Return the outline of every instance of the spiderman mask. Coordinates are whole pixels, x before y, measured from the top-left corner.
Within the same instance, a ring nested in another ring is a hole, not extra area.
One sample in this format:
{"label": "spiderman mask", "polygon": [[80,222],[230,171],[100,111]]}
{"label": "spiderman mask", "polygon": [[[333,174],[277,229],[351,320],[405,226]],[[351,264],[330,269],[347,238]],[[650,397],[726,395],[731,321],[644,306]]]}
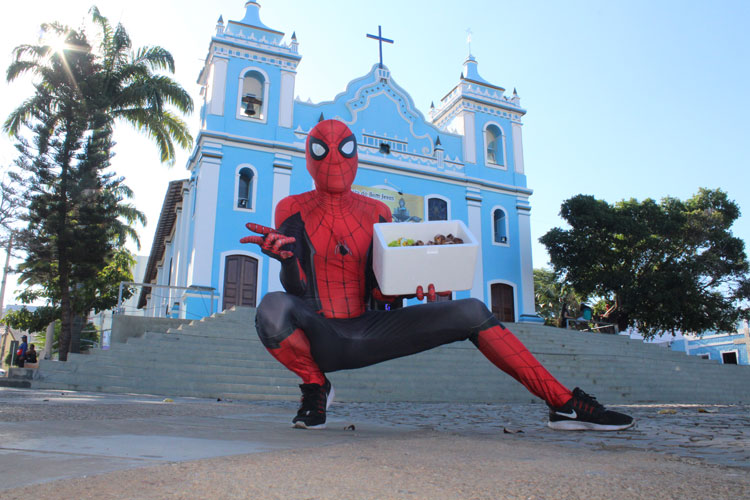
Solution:
{"label": "spiderman mask", "polygon": [[342,193],[349,191],[356,175],[358,160],[356,138],[349,128],[342,122],[335,120],[325,120],[320,122],[312,129],[308,135],[306,147],[307,153],[307,169],[314,180],[317,190],[331,194]]}

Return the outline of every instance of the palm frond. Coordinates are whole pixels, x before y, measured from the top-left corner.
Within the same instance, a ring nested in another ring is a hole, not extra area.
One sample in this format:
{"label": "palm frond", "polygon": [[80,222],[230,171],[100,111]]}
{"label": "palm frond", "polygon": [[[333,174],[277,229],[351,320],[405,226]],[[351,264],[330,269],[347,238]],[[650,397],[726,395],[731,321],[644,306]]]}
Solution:
{"label": "palm frond", "polygon": [[14,60],[8,67],[6,73],[6,81],[11,82],[23,74],[29,72],[37,72],[40,68],[40,64],[36,61],[22,60]]}
{"label": "palm frond", "polygon": [[[25,124],[33,117],[40,118],[39,110],[44,107],[48,107],[50,104],[48,96],[37,93],[26,100],[18,107],[10,113],[3,126],[3,130],[12,136],[17,136],[20,131],[21,126]],[[47,120],[44,124],[46,128],[54,127],[57,121],[57,116],[51,120]]]}
{"label": "palm frond", "polygon": [[146,63],[152,70],[167,70],[171,73],[175,73],[175,66],[174,59],[170,52],[158,46],[152,46],[150,47],[142,47],[137,50],[132,62],[134,64]]}
{"label": "palm frond", "polygon": [[118,100],[117,104],[123,108],[131,107],[146,106],[153,107],[158,106],[165,102],[182,112],[187,114],[192,113],[194,104],[190,95],[175,81],[168,76],[160,75],[154,75],[147,78],[137,78],[130,84],[123,88]]}
{"label": "palm frond", "polygon": [[173,143],[169,134],[163,123],[157,118],[157,114],[152,110],[141,108],[135,108],[118,112],[118,117],[128,122],[140,131],[145,133],[154,140],[160,155],[160,161],[169,165],[173,165],[175,160],[175,152]]}

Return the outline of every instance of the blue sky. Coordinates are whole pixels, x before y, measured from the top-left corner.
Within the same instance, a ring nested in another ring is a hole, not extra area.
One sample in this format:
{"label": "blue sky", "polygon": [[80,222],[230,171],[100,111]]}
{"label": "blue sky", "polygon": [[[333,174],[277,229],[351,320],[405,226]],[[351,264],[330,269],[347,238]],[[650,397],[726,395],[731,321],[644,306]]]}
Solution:
{"label": "blue sky", "polygon": [[[529,187],[533,189],[531,218],[535,268],[547,265],[545,249],[536,240],[551,228],[563,224],[557,215],[562,201],[581,192],[612,202],[630,198],[689,197],[703,187],[724,189],[745,213],[733,228],[734,234],[750,242],[750,143],[746,121],[750,115],[750,34],[750,1],[533,1],[403,1],[355,2],[340,0],[260,0],[262,22],[290,36],[295,31],[303,58],[298,70],[296,95],[317,102],[333,99],[349,81],[366,73],[378,57],[377,43],[365,37],[382,25],[383,35],[396,41],[384,47],[384,60],[398,84],[408,91],[423,114],[457,83],[467,51],[466,29],[473,31],[471,49],[483,78],[512,92],[516,87],[527,112],[524,122],[524,154]],[[177,66],[176,79],[199,101],[197,79],[217,18],[240,19],[244,16],[244,0],[190,1],[101,0],[95,3],[112,22],[122,21],[137,45],[160,45],[173,52]],[[132,130],[118,129],[114,168],[135,191],[135,203],[148,215],[149,225],[140,230],[143,255],[148,253],[168,181],[188,176],[185,167],[188,152],[181,152],[175,167],[159,166],[156,149]],[[41,22],[58,20],[77,27],[93,2],[76,0],[38,0],[6,6],[0,24],[0,66],[7,67],[13,46],[34,42]],[[31,91],[26,82],[8,83],[0,82],[0,114],[3,118]],[[0,166],[9,164],[15,155],[10,139],[0,136]],[[186,119],[196,134],[198,122],[197,113]]]}

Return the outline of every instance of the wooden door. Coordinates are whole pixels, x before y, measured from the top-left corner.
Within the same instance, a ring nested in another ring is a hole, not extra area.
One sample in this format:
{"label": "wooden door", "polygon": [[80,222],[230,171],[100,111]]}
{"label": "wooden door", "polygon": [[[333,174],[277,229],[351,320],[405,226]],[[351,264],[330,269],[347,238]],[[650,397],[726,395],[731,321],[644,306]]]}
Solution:
{"label": "wooden door", "polygon": [[222,310],[229,308],[235,305],[255,307],[256,303],[257,285],[257,276],[258,260],[251,257],[242,255],[231,255],[226,257],[225,264],[223,297]]}
{"label": "wooden door", "polygon": [[513,322],[515,321],[514,301],[514,292],[512,286],[505,284],[491,284],[491,311],[500,321]]}

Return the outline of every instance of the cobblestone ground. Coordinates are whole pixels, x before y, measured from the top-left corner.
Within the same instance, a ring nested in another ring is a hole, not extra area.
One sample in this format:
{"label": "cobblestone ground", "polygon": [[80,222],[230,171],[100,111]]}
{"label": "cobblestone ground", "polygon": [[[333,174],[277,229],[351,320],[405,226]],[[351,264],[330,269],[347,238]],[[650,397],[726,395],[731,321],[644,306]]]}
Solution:
{"label": "cobblestone ground", "polygon": [[[459,435],[479,436],[494,433],[512,433],[519,439],[600,450],[640,450],[698,460],[705,463],[750,469],[750,405],[622,405],[609,408],[633,415],[637,422],[636,428],[618,432],[568,432],[554,431],[546,427],[547,415],[546,406],[539,404],[438,404],[416,403],[335,403],[329,410],[329,428],[369,423],[387,424],[410,429],[426,429]],[[282,415],[290,420],[296,412],[297,402],[249,402],[180,398],[179,404],[161,405],[163,397],[130,395],[126,396],[86,394],[64,391],[41,391],[7,390],[0,392],[0,422],[10,422],[50,420],[110,420],[138,418],[191,416],[249,418],[262,414]]]}
{"label": "cobblestone ground", "polygon": [[[547,427],[547,406],[540,404],[446,404],[404,403],[337,403],[329,409],[329,418],[332,422],[343,421],[344,425],[361,421],[373,421],[460,434],[478,434],[503,432],[516,434],[521,439],[601,450],[641,450],[699,460],[706,463],[750,469],[750,405],[630,405],[610,406],[611,409],[632,415],[637,421],[635,428],[617,432],[571,432],[555,431]],[[289,407],[290,419],[297,407],[291,403],[265,403],[271,405],[283,405]]]}

